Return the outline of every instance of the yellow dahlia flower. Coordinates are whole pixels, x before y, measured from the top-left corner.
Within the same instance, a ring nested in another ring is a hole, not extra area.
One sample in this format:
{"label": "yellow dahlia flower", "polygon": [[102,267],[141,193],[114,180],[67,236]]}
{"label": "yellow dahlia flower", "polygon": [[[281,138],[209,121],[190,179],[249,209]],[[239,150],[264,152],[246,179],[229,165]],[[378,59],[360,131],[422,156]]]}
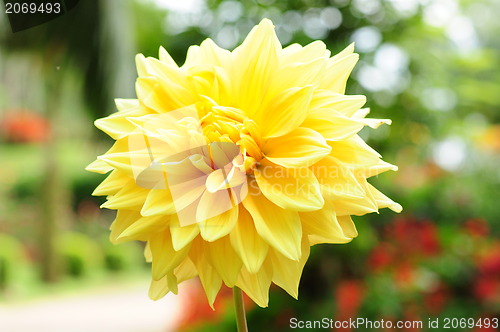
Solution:
{"label": "yellow dahlia flower", "polygon": [[117,141],[112,148],[89,166],[88,170],[103,173],[111,172],[93,194],[108,196],[103,207],[117,210],[117,217],[111,227],[111,240],[116,243],[131,240],[147,241],[145,256],[152,264],[152,281],[149,294],[152,299],[159,299],[169,292],[177,293],[178,283],[199,276],[211,306],[223,283],[229,287],[239,287],[261,307],[267,307],[269,287],[273,282],[297,299],[299,280],[311,246],[320,243],[347,243],[358,235],[350,215],[363,215],[387,206],[398,213],[402,208],[369,184],[367,178],[397,167],[381,161],[381,156],[356,134],[366,125],[375,128],[389,120],[366,119],[365,96],[344,95],[347,78],[358,59],[351,45],[332,58],[323,41],[316,41],[304,47],[294,44],[282,49],[270,20],[265,19],[251,31],[243,43],[232,52],[220,48],[210,39],[189,48],[184,66],[179,67],[162,47],[158,59],[136,56],[138,78],[136,84],[137,99],[116,100],[118,112],[95,122],[96,126]]}

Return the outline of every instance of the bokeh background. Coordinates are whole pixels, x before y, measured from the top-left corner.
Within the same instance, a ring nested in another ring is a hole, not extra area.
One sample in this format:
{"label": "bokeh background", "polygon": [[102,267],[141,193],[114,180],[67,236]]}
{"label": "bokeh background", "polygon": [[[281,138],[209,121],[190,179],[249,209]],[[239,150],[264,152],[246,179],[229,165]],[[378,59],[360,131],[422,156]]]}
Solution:
{"label": "bokeh background", "polygon": [[272,19],[282,44],[305,44],[320,38],[334,54],[354,41],[361,58],[348,84],[347,94],[366,94],[372,117],[393,119],[393,125],[363,130],[361,136],[390,162],[399,166],[399,171],[374,178],[371,182],[405,208],[400,215],[387,211],[355,218],[360,236],[347,245],[321,245],[313,247],[301,281],[298,302],[276,287],[271,289],[270,307],[264,310],[248,302],[248,319],[251,330],[270,331],[289,330],[289,318],[309,319],[363,317],[374,320],[424,320],[439,317],[491,318],[500,316],[500,19],[500,2],[496,0],[182,0],[105,0],[80,2],[73,10],[51,22],[12,34],[5,14],[0,14],[0,331],[110,331],[230,331],[235,330],[230,291],[222,290],[213,312],[208,306],[197,281],[181,288],[181,295],[158,302],[148,301],[149,266],[143,262],[141,243],[131,243],[114,246],[108,242],[108,228],[114,217],[113,212],[98,209],[103,200],[90,194],[104,176],[83,171],[86,165],[110,146],[112,141],[92,126],[95,119],[114,112],[113,97],[134,98],[135,53],[155,56],[162,44],[181,65],[188,47],[210,37],[223,47],[231,49],[238,45],[252,27],[265,17]]}

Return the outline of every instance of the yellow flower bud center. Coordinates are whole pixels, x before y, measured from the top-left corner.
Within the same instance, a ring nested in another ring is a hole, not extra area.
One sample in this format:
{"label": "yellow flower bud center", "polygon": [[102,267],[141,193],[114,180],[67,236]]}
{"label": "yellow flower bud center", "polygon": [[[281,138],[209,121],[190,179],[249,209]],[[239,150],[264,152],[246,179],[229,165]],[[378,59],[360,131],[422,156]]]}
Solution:
{"label": "yellow flower bud center", "polygon": [[263,140],[259,132],[257,124],[252,120],[245,116],[242,111],[236,108],[208,105],[205,102],[203,106],[197,106],[200,116],[201,127],[208,143],[215,142],[232,142],[239,146],[244,159],[244,165],[246,173],[253,173],[254,165],[263,158],[261,148]]}

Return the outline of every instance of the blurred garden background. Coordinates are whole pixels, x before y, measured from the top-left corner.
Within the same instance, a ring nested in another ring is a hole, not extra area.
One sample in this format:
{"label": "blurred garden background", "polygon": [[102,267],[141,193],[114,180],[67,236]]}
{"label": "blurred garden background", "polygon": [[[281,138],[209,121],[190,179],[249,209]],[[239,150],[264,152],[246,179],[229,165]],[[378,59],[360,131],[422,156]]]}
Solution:
{"label": "blurred garden background", "polygon": [[[209,37],[224,48],[233,49],[263,17],[272,19],[282,44],[307,44],[320,38],[334,54],[354,41],[361,58],[349,81],[347,94],[366,94],[372,117],[393,119],[393,124],[374,130],[366,127],[360,135],[389,162],[399,166],[399,171],[373,178],[371,182],[405,208],[400,215],[387,211],[355,218],[360,236],[348,245],[315,245],[303,274],[297,302],[277,287],[271,289],[270,306],[264,310],[248,302],[248,323],[252,331],[288,331],[291,316],[305,321],[330,317],[338,320],[353,317],[392,320],[426,320],[430,317],[489,318],[500,316],[500,47],[499,0],[187,0],[104,0],[82,1],[65,15],[42,25],[13,34],[5,14],[0,14],[0,331],[172,331],[235,331],[230,291],[223,291],[217,300],[215,312],[210,309],[200,287],[194,281],[179,295],[158,303],[148,301],[149,267],[143,260],[141,243],[110,245],[107,232],[115,212],[98,209],[104,198],[90,196],[104,176],[84,171],[85,166],[107,150],[112,141],[93,126],[94,120],[114,112],[113,98],[134,98],[135,53],[157,57],[160,44],[182,65],[187,48]],[[83,311],[76,318],[65,312],[75,309],[67,301]],[[84,310],[101,307],[114,315],[99,315],[100,309]],[[49,325],[65,317],[68,325]],[[8,325],[9,317],[18,317],[17,325]],[[35,320],[44,311],[45,322]],[[142,323],[156,319],[158,325]],[[39,310],[54,307],[54,312]]]}

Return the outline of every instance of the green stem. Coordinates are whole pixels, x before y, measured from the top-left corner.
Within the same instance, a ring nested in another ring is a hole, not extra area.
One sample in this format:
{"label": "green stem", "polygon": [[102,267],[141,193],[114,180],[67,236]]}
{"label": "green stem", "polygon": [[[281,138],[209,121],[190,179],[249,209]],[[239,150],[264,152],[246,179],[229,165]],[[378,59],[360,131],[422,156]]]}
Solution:
{"label": "green stem", "polygon": [[244,305],[242,293],[241,289],[235,286],[233,288],[233,296],[235,308],[236,317],[237,329],[238,332],[248,332],[248,328],[247,325]]}

